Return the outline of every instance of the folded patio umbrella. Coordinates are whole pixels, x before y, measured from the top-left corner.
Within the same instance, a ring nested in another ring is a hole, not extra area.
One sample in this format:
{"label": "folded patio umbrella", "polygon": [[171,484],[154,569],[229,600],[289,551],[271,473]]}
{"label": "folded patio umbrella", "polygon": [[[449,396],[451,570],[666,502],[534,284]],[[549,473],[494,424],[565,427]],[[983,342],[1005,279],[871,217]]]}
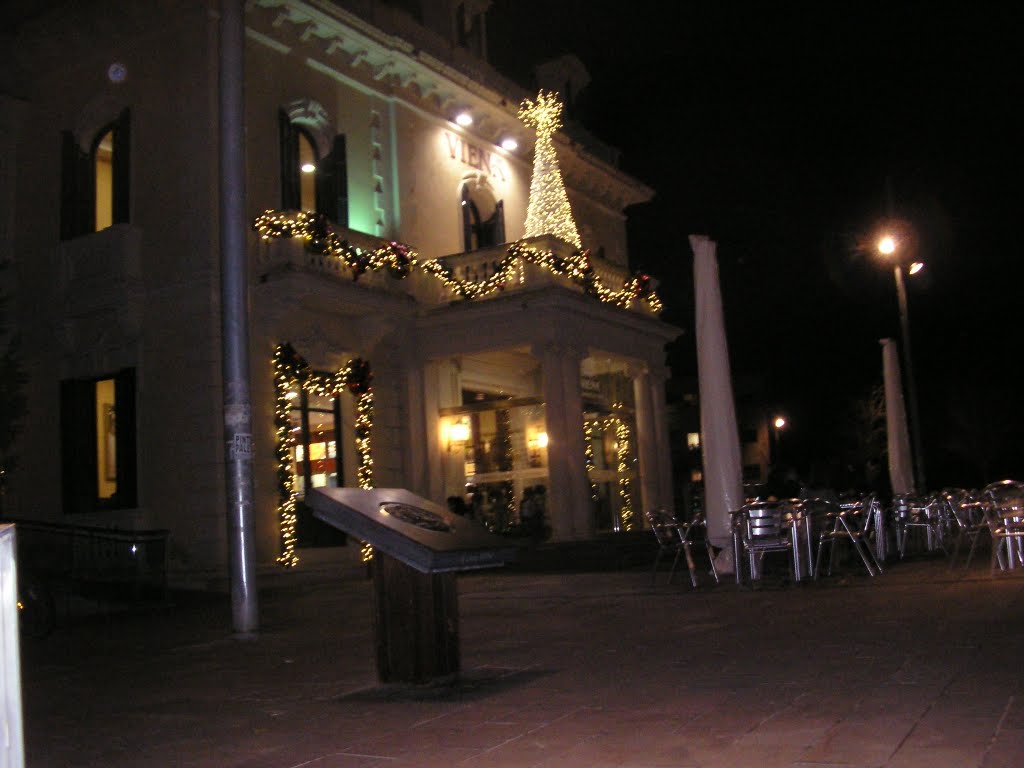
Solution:
{"label": "folded patio umbrella", "polygon": [[696,330],[705,504],[708,537],[714,546],[722,548],[719,570],[731,571],[731,513],[744,504],[740,446],[720,291],[715,242],[705,236],[691,235],[689,239],[694,258]]}

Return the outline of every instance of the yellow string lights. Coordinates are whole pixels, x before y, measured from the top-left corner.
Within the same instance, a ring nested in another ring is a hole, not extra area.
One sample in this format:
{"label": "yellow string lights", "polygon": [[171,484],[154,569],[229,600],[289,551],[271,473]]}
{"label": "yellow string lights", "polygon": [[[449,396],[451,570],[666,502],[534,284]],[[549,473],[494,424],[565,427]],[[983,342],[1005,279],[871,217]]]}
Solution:
{"label": "yellow string lights", "polygon": [[522,263],[527,262],[539,265],[558,275],[567,277],[603,302],[626,308],[637,302],[645,302],[653,312],[660,313],[663,306],[646,274],[637,273],[616,290],[606,287],[595,273],[591,264],[589,251],[575,251],[566,258],[551,251],[530,247],[520,241],[512,243],[492,274],[480,280],[456,278],[449,267],[437,260],[421,260],[413,250],[399,243],[391,242],[373,251],[366,251],[351,246],[335,234],[322,216],[309,212],[291,212],[267,211],[254,221],[254,228],[264,240],[279,238],[299,238],[311,250],[327,257],[339,259],[352,272],[354,281],[367,270],[386,269],[392,276],[402,279],[415,267],[439,280],[458,297],[466,299],[479,299],[522,281]]}
{"label": "yellow string lights", "polygon": [[[584,427],[586,468],[589,478],[595,469],[594,442],[597,437],[613,431],[615,435],[616,467],[616,474],[620,504],[619,514],[622,530],[627,531],[633,530],[635,523],[634,519],[632,477],[629,473],[631,445],[631,430],[626,420],[614,415],[597,419],[585,420]],[[592,499],[596,502],[599,497],[597,491],[597,485],[591,478]],[[622,403],[615,403],[612,408],[622,408]]]}
{"label": "yellow string lights", "polygon": [[[306,361],[288,344],[281,344],[276,348],[273,360],[276,403],[275,418],[277,445],[276,451],[279,492],[278,520],[281,537],[281,553],[276,562],[287,567],[294,567],[298,562],[296,547],[296,508],[298,500],[292,467],[293,454],[295,443],[289,419],[289,413],[293,406],[288,394],[297,386],[314,396],[335,397],[347,390],[357,397],[355,426],[358,484],[360,488],[372,488],[373,474],[372,446],[373,406],[372,374],[366,361],[356,358],[333,374],[324,374],[313,372]],[[364,543],[361,554],[365,562],[373,552]]]}
{"label": "yellow string lights", "polygon": [[582,249],[581,241],[576,227],[560,170],[553,137],[561,124],[560,118],[562,107],[557,94],[541,90],[535,102],[528,99],[522,102],[518,115],[519,119],[536,130],[533,171],[525,229],[525,237],[552,235],[572,244],[578,250]]}

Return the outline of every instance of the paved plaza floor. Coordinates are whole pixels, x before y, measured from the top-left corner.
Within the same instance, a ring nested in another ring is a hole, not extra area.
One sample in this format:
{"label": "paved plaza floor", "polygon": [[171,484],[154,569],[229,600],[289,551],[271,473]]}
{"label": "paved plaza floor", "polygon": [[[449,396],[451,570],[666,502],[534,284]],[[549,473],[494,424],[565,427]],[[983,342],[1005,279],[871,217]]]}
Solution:
{"label": "paved plaza floor", "polygon": [[1024,761],[1024,571],[990,578],[987,561],[952,573],[940,557],[892,563],[874,580],[848,562],[842,574],[800,586],[770,575],[758,590],[708,582],[695,592],[682,573],[671,586],[643,565],[608,572],[528,572],[518,567],[458,576],[462,677],[449,686],[381,686],[376,679],[371,581],[343,550],[322,552],[292,573],[269,574],[260,581],[260,631],[254,640],[233,639],[228,598],[172,594],[164,603],[64,617],[50,637],[21,643],[26,757],[29,768],[103,767],[359,768],[552,766],[561,768],[758,767],[1020,768]]}

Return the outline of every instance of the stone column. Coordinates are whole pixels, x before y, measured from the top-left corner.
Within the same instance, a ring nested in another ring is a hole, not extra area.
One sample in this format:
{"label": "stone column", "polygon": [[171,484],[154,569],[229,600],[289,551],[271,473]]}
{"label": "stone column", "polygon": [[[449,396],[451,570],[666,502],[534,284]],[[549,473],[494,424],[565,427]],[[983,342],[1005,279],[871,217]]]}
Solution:
{"label": "stone column", "polygon": [[657,453],[656,427],[653,416],[652,391],[648,369],[645,365],[630,366],[629,373],[632,379],[634,393],[636,434],[633,438],[639,465],[637,484],[640,490],[640,500],[635,515],[635,523],[642,525],[644,511],[663,506],[660,479],[660,464]]}
{"label": "stone column", "polygon": [[585,463],[586,459],[583,428],[583,408],[580,384],[580,364],[583,354],[581,350],[565,345],[551,343],[535,346],[532,353],[541,360],[542,382],[548,440],[548,466],[549,480],[547,492],[548,523],[552,529],[552,538],[556,540],[582,539],[592,537],[595,527]]}
{"label": "stone column", "polygon": [[654,428],[653,437],[657,465],[659,505],[672,510],[675,504],[670,433],[666,402],[665,383],[668,377],[668,371],[664,367],[649,366],[647,379],[650,396],[651,420]]}
{"label": "stone column", "polygon": [[427,498],[437,499],[432,493],[430,467],[435,465],[437,457],[436,440],[431,440],[432,431],[436,437],[436,418],[430,417],[437,412],[436,401],[436,386],[431,386],[432,363],[411,362],[405,370],[406,390],[405,412],[406,468],[406,488],[412,492]]}
{"label": "stone column", "polygon": [[427,414],[436,458],[432,466],[437,468],[432,474],[438,488],[431,497],[444,504],[448,496],[465,494],[465,480],[464,445],[452,446],[448,440],[448,436],[440,433],[440,409],[460,405],[462,401],[461,389],[460,366],[456,359],[447,359],[432,363],[432,373],[431,378],[435,391],[435,400]]}

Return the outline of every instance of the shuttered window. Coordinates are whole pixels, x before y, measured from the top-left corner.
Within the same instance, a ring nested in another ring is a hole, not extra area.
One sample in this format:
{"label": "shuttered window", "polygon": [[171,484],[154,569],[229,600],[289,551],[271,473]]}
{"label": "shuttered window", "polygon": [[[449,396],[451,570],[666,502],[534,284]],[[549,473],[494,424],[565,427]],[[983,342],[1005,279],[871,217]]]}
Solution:
{"label": "shuttered window", "polygon": [[94,232],[114,224],[127,223],[130,219],[130,112],[126,108],[116,120],[100,129],[92,140],[88,151],[83,151],[70,130],[62,133],[62,189],[60,235],[62,239],[69,239]]}
{"label": "shuttered window", "polygon": [[348,197],[345,135],[335,136],[330,153],[322,158],[318,156],[317,144],[313,138],[302,126],[292,122],[287,113],[282,109],[279,113],[281,173],[281,207],[285,210],[312,210],[323,215],[332,222],[342,227],[348,227]]}
{"label": "shuttered window", "polygon": [[104,509],[134,508],[137,504],[135,383],[135,369],[125,369],[111,376],[93,379],[72,379],[61,382],[61,470],[65,513],[93,512]]}

